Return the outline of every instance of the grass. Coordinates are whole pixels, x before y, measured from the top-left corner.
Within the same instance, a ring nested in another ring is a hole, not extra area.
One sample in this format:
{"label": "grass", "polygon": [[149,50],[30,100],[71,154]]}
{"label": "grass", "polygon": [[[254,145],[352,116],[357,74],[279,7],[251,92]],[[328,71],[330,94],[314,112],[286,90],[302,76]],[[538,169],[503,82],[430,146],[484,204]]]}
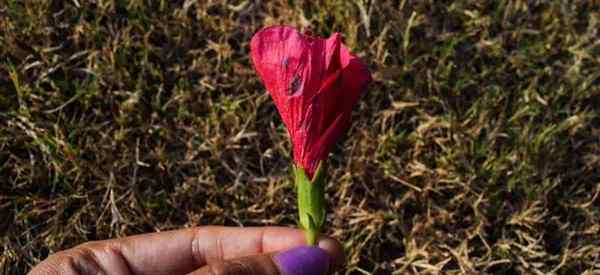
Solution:
{"label": "grass", "polygon": [[346,43],[370,65],[375,81],[357,108],[348,137],[336,147],[330,158],[328,233],[341,240],[347,249],[348,263],[346,274],[598,274],[600,267],[600,6],[596,1],[202,1],[30,1],[0,0],[0,274],[23,274],[50,253],[87,241],[203,224],[246,225],[295,225],[295,197],[289,173],[290,143],[274,107],[249,62],[248,43],[253,33],[263,26],[285,22],[324,36],[336,31],[344,33]]}

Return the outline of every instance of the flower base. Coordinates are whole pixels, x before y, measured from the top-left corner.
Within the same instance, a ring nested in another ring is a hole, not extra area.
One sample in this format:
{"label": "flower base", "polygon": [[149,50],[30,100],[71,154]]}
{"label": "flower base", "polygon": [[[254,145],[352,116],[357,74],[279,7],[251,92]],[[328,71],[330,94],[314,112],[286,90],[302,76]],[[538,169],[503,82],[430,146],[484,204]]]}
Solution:
{"label": "flower base", "polygon": [[325,165],[321,162],[314,175],[312,180],[308,178],[303,168],[294,166],[295,181],[297,190],[299,217],[300,225],[305,232],[305,234],[308,245],[316,245],[318,237],[322,229],[326,219],[325,198]]}

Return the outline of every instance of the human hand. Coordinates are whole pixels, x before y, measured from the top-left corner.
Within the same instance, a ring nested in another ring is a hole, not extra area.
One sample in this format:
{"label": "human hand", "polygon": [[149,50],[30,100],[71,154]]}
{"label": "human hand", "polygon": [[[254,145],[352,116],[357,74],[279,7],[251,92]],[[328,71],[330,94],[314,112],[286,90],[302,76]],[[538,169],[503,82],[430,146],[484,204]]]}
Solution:
{"label": "human hand", "polygon": [[252,274],[261,275],[297,275],[310,274],[321,275],[329,274],[343,265],[344,259],[342,247],[338,242],[330,238],[321,238],[318,243],[319,248],[305,246],[304,233],[300,230],[281,227],[258,227],[242,228],[207,226],[179,230],[145,234],[110,240],[88,242],[70,249],[53,254],[30,271],[29,275],[54,274],[79,275],[96,274],[120,274],[127,275],[150,274],[238,275]]}

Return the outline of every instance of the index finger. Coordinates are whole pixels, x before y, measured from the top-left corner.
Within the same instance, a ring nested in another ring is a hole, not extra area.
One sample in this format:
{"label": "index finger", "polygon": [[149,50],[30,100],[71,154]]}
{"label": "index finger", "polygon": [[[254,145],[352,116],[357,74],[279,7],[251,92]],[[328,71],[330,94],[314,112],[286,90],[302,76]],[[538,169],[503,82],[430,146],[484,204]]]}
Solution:
{"label": "index finger", "polygon": [[[255,227],[243,228],[209,226],[139,235],[106,241],[89,243],[93,250],[93,246],[110,247],[122,255],[132,274],[181,274],[190,272],[212,262],[242,257],[252,255],[279,251],[306,244],[302,230],[282,227]],[[331,239],[323,238],[320,242],[320,246],[329,253],[335,265],[339,265],[343,260],[343,253],[340,244]]]}

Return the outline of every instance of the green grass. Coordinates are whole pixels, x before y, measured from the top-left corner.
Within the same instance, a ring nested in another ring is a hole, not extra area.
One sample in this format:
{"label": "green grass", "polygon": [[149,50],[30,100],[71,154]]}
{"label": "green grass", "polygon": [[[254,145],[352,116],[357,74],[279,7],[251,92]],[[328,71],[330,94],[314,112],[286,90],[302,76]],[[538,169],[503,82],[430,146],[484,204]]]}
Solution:
{"label": "green grass", "polygon": [[248,225],[295,225],[295,197],[289,173],[290,145],[278,114],[249,62],[248,43],[253,33],[263,26],[280,23],[311,29],[314,34],[326,36],[335,31],[343,33],[347,44],[370,65],[375,80],[357,108],[347,139],[336,147],[330,158],[328,233],[341,240],[347,249],[347,274],[550,274],[596,274],[600,269],[600,6],[593,1],[336,1],[198,1],[0,1],[0,274],[22,274],[51,253],[86,241],[203,224]]}

